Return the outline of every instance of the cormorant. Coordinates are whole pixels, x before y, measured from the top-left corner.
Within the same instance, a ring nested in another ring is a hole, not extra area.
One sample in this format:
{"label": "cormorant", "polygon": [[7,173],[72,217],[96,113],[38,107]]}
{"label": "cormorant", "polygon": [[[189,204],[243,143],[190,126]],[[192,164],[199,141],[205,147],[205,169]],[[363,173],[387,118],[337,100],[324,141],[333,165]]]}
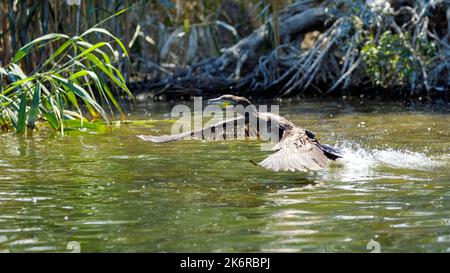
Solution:
{"label": "cormorant", "polygon": [[[180,140],[187,137],[198,137],[204,139],[215,137],[211,135],[223,134],[223,138],[229,137],[225,131],[226,126],[232,126],[236,127],[239,120],[244,126],[245,136],[259,136],[259,126],[255,126],[251,124],[249,117],[252,116],[258,120],[258,125],[260,120],[268,124],[267,128],[277,128],[280,142],[275,144],[272,150],[277,151],[257,164],[261,167],[275,171],[301,171],[305,172],[310,170],[315,171],[325,168],[330,160],[335,160],[342,157],[341,152],[335,148],[319,143],[313,132],[297,126],[285,118],[273,113],[265,112],[258,112],[255,107],[247,98],[231,95],[224,95],[219,98],[208,100],[208,104],[233,105],[235,111],[242,115],[238,117],[225,120],[203,128],[175,135],[156,136],[146,135],[138,135],[138,137],[146,141],[160,143]],[[234,128],[233,134],[234,138],[239,128]]]}

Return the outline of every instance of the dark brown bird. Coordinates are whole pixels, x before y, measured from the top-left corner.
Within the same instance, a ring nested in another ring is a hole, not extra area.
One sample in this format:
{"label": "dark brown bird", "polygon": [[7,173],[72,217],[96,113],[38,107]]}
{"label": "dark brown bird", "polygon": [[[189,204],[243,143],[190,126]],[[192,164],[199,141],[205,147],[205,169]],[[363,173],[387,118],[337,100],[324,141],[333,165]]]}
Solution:
{"label": "dark brown bird", "polygon": [[[290,121],[285,118],[273,113],[265,112],[258,112],[248,99],[232,95],[224,95],[219,98],[208,100],[208,104],[233,105],[235,111],[242,115],[241,116],[222,121],[210,126],[195,130],[175,135],[156,136],[144,135],[138,135],[142,140],[158,143],[180,140],[187,137],[197,137],[203,139],[215,139],[219,136],[223,139],[236,137],[239,132],[243,132],[248,137],[256,137],[260,136],[262,132],[259,127],[260,121],[265,122],[267,129],[274,128],[276,130],[269,133],[277,134],[280,140],[273,148],[276,152],[272,154],[257,165],[275,171],[301,171],[305,172],[310,170],[317,171],[326,167],[330,160],[335,160],[342,157],[341,152],[330,146],[319,143],[315,136],[311,131],[298,127]],[[249,122],[253,116],[257,122],[255,123]],[[230,133],[229,128],[233,128]]]}

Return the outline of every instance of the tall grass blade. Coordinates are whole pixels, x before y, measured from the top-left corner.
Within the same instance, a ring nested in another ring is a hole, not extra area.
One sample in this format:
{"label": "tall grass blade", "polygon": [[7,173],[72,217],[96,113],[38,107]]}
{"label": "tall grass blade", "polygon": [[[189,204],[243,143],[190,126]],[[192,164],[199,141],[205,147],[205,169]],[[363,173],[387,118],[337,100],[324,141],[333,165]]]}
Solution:
{"label": "tall grass blade", "polygon": [[29,110],[28,115],[27,127],[31,129],[35,128],[35,124],[39,113],[39,108],[41,93],[41,84],[37,84],[35,87],[35,88],[32,101],[31,106]]}
{"label": "tall grass blade", "polygon": [[57,40],[62,38],[69,39],[69,36],[68,36],[64,34],[55,33],[51,33],[38,38],[32,41],[20,48],[13,58],[13,62],[16,63],[31,52],[34,46],[35,45],[40,42],[50,40]]}
{"label": "tall grass blade", "polygon": [[26,118],[27,96],[25,92],[20,96],[20,104],[17,122],[17,126],[16,131],[18,134],[22,134],[25,132],[26,124]]}

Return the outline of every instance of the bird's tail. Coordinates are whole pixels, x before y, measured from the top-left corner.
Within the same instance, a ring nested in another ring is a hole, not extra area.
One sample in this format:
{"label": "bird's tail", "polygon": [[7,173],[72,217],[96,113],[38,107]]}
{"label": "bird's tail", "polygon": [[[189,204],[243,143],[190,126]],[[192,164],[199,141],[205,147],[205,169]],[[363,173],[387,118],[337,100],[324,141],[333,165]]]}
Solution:
{"label": "bird's tail", "polygon": [[342,158],[343,156],[342,152],[336,148],[333,147],[325,144],[319,144],[319,147],[329,159],[334,160],[339,159],[337,158]]}

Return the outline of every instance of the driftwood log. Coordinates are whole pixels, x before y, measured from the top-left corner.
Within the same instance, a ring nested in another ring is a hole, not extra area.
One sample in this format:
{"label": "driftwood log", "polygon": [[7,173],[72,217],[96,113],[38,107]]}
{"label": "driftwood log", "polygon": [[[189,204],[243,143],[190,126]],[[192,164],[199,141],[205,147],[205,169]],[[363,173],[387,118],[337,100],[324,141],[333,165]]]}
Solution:
{"label": "driftwood log", "polygon": [[[144,100],[150,97],[172,97],[190,95],[215,95],[223,93],[233,93],[254,96],[282,97],[310,93],[320,96],[345,92],[352,89],[371,88],[399,89],[406,90],[411,94],[434,91],[447,92],[450,82],[450,48],[448,41],[450,34],[450,5],[444,1],[384,1],[380,0],[354,1],[307,1],[298,2],[287,7],[266,23],[232,46],[223,50],[220,56],[212,57],[161,76],[141,83],[133,88],[146,91],[137,96],[138,100]],[[401,80],[393,78],[382,85],[366,71],[366,53],[363,48],[369,43],[376,45],[385,32],[393,33],[402,39],[405,50],[411,53],[412,71],[407,78]],[[426,59],[420,52],[419,38],[427,43],[436,42],[436,50],[433,57]],[[273,25],[279,26],[279,43],[274,47],[267,46],[267,41],[273,38]],[[313,37],[312,46],[303,47],[308,35]],[[445,22],[445,31],[442,31],[442,18]]]}

